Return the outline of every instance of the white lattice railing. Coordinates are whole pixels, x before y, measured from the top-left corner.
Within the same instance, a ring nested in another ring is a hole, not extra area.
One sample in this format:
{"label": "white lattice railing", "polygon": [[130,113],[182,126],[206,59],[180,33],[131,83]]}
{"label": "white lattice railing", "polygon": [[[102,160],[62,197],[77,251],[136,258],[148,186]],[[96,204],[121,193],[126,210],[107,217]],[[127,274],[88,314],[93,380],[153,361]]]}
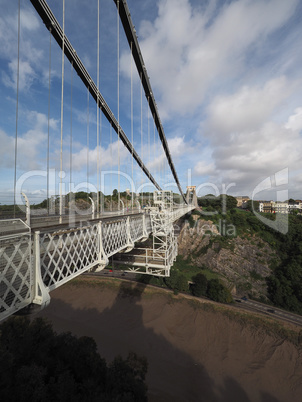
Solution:
{"label": "white lattice railing", "polygon": [[98,224],[92,224],[94,225],[50,233],[41,233],[39,236],[41,278],[43,283],[50,291],[74,277],[86,271],[99,263],[99,241]]}
{"label": "white lattice railing", "polygon": [[158,233],[162,230],[167,235],[163,259],[166,272],[175,259],[177,252],[177,246],[175,240],[169,235],[173,222],[194,208],[188,206],[172,211],[154,214],[147,212],[140,215],[112,217],[111,221],[106,220],[81,227],[69,228],[53,231],[47,231],[31,233],[30,228],[20,220],[0,221],[0,321],[24,307],[32,303],[46,306],[50,301],[49,292],[82,273],[93,268],[97,270],[102,269],[107,265],[109,257],[119,252],[132,250],[135,242],[146,240],[151,232]]}
{"label": "white lattice railing", "polygon": [[[16,312],[29,304],[33,298],[33,290],[32,286],[33,280],[33,273],[31,261],[31,239],[30,228],[20,220],[11,220],[1,221],[0,228],[1,235],[0,240],[0,319],[3,319]],[[18,233],[13,233],[17,231]]]}

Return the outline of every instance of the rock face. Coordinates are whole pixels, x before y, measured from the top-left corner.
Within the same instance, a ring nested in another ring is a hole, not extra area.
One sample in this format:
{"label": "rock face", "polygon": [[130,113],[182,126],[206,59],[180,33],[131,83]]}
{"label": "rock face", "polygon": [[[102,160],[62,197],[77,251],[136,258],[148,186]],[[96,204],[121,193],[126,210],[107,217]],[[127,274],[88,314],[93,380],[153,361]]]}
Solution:
{"label": "rock face", "polygon": [[[205,267],[221,275],[222,279],[228,284],[230,288],[235,288],[238,295],[249,293],[255,296],[266,296],[266,283],[265,278],[270,275],[271,271],[270,265],[272,261],[277,259],[276,253],[271,249],[269,245],[256,236],[236,237],[227,236],[227,231],[231,231],[231,227],[218,226],[214,225],[212,221],[207,221],[202,219],[194,220],[194,225],[190,225],[188,221],[184,222],[178,238],[178,252],[184,259],[201,268]],[[225,234],[226,236],[221,236],[219,231]]]}

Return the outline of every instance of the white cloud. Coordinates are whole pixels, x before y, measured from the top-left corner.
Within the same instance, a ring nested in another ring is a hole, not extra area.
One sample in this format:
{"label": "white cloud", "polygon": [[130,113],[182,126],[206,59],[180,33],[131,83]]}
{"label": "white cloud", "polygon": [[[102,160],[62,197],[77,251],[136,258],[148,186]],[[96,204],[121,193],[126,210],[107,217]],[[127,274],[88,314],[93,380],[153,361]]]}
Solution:
{"label": "white cloud", "polygon": [[[36,78],[39,77],[38,72],[41,68],[44,53],[42,49],[37,49],[32,40],[32,36],[35,36],[37,31],[40,26],[39,18],[31,6],[26,8],[21,7],[20,26],[20,35],[19,74],[19,91],[28,90]],[[2,68],[2,82],[8,87],[16,89],[18,57],[18,23],[17,12],[8,14],[4,17],[0,17],[0,55],[7,60],[7,69]]]}
{"label": "white cloud", "polygon": [[[111,143],[107,148],[102,147],[99,150],[99,156],[100,166],[107,169],[116,168],[118,164],[118,160],[117,156],[119,152],[120,158],[120,164],[124,164],[128,155],[128,151],[120,141],[120,146],[118,146],[118,141]],[[87,147],[82,147],[78,152],[74,153],[72,157],[73,161],[73,170],[79,171],[87,167]],[[97,167],[98,151],[97,147],[88,150],[88,157],[89,169],[91,170],[91,174],[95,172]],[[65,162],[69,164],[69,160]],[[66,167],[69,168],[69,166]]]}
{"label": "white cloud", "polygon": [[[20,60],[19,63],[19,91],[28,90],[32,84],[35,79],[36,75],[33,69],[28,61],[24,61]],[[18,62],[16,58],[9,63],[9,68],[10,74],[3,73],[2,75],[3,83],[8,87],[12,87],[13,89],[17,89],[17,78]]]}
{"label": "white cloud", "polygon": [[285,127],[294,130],[301,131],[302,129],[302,107],[300,107],[295,109],[295,114],[290,116],[287,123],[286,123]]}
{"label": "white cloud", "polygon": [[[27,117],[32,128],[22,134],[23,133],[18,132],[17,145],[17,169],[20,171],[25,171],[42,168],[45,168],[46,164],[42,160],[42,153],[45,154],[46,150],[47,130],[48,118],[44,115],[33,111],[28,113]],[[5,131],[0,130],[0,141],[1,145],[0,152],[0,168],[13,168],[15,162],[14,158],[15,154],[15,136],[8,135]],[[50,128],[57,129],[57,122],[50,118]]]}
{"label": "white cloud", "polygon": [[213,11],[213,2],[210,2],[208,8],[195,7],[187,0],[165,0],[158,3],[158,16],[154,22],[146,21],[142,22],[139,34],[142,51],[155,93],[159,94],[161,115],[166,116],[173,113],[191,113],[199,108],[203,104],[206,95],[210,88],[223,81],[225,77],[234,78],[244,71],[246,55],[251,46],[257,47],[265,46],[267,36],[284,24],[293,13],[297,4],[297,0],[283,1],[252,1],[246,0],[233,2]]}
{"label": "white cloud", "polygon": [[189,144],[185,143],[184,137],[175,137],[167,139],[169,148],[173,160],[185,155],[186,153],[190,152],[190,148]]}
{"label": "white cloud", "polygon": [[[230,135],[226,134],[220,136],[220,143],[216,142],[212,148],[212,161],[208,164],[200,162],[195,166],[195,173],[201,175],[208,175],[213,182],[227,183],[236,182],[236,187],[240,192],[240,188],[245,194],[251,191],[261,179],[274,174],[284,168],[289,168],[289,172],[295,172],[298,168],[300,170],[302,149],[302,138],[297,129],[289,126],[288,123],[280,124],[271,121],[265,123],[256,130],[237,132]],[[295,122],[295,116],[300,115],[296,113],[289,117],[288,121]],[[290,181],[289,185],[293,190],[295,181]]]}
{"label": "white cloud", "polygon": [[239,91],[232,95],[222,95],[215,97],[208,109],[209,120],[208,123],[210,137],[218,135],[219,139],[222,135],[254,130],[259,128],[271,117],[273,112],[289,97],[294,88],[293,83],[289,82],[284,76],[271,80],[266,83],[263,88],[245,86],[239,89]]}
{"label": "white cloud", "polygon": [[215,173],[215,167],[214,163],[210,163],[202,160],[197,163],[194,168],[194,173],[195,175],[204,176],[209,176],[209,175],[213,176]]}

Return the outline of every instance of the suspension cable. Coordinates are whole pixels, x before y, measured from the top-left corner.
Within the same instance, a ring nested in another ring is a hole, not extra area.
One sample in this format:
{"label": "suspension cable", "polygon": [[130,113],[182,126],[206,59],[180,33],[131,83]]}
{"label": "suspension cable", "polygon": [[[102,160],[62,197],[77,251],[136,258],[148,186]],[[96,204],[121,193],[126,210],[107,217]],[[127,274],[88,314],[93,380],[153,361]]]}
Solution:
{"label": "suspension cable", "polygon": [[[88,72],[75,51],[65,34],[65,44],[64,48],[66,57],[69,61],[73,60],[75,70],[86,87],[89,86],[91,95],[96,102],[98,90],[96,86]],[[63,38],[62,33],[62,29],[58,21],[45,1],[46,0],[30,0],[40,16],[46,27],[52,26],[52,33],[59,46],[62,47]],[[115,117],[101,93],[99,93],[100,105],[102,112],[117,133],[118,131],[118,124]],[[150,176],[152,182],[160,191],[160,187],[142,161],[135,149],[133,149],[133,157],[139,166],[148,177]],[[119,127],[120,139],[131,154],[132,150],[131,142],[127,137],[121,126]],[[126,0],[122,1],[121,5],[123,5]]]}
{"label": "suspension cable", "polygon": [[[148,169],[150,172],[150,164],[151,160],[150,155],[150,115],[149,100],[149,96],[147,97],[148,105],[147,121],[148,133],[148,165],[149,163]],[[149,187],[149,192],[148,196],[149,202],[150,204],[150,189]],[[149,179],[150,181],[150,177],[148,177]]]}
{"label": "suspension cable", "polygon": [[99,4],[99,0],[98,0],[98,4],[97,23],[97,87],[98,91],[97,96],[97,216],[99,216],[99,209],[100,211],[99,204],[99,164],[100,160],[99,155],[99,58],[100,46],[99,42],[100,28],[100,21]]}
{"label": "suspension cable", "polygon": [[50,137],[50,95],[51,75],[51,37],[52,39],[51,26],[49,30],[50,31],[49,48],[49,79],[48,98],[48,125],[47,144],[47,213],[49,216],[49,157]]}
{"label": "suspension cable", "polygon": [[110,180],[111,198],[110,209],[112,212],[112,195],[113,191],[112,184],[112,177],[113,161],[112,142],[112,124],[110,124],[110,165],[111,169]]}
{"label": "suspension cable", "polygon": [[156,176],[157,170],[157,165],[155,159],[156,151],[155,153],[156,149],[156,145],[155,147],[156,139],[156,129],[154,115],[153,118],[153,128],[154,134],[153,132],[154,137],[153,152],[153,159],[155,164],[154,171]]}
{"label": "suspension cable", "polygon": [[73,60],[71,63],[71,102],[70,121],[70,186],[69,190],[71,193],[72,185],[72,146],[73,137],[72,134],[73,134],[72,131],[72,98],[73,92],[72,94],[73,86]]}
{"label": "suspension cable", "polygon": [[[143,161],[143,122],[142,99],[142,85],[139,87],[141,88],[140,92],[141,114],[141,146],[141,158]],[[144,200],[143,190],[142,192],[142,207],[143,205],[143,198]],[[143,189],[143,172],[142,174],[142,191]]]}
{"label": "suspension cable", "polygon": [[130,60],[131,80],[131,89],[130,93],[131,99],[131,138],[132,151],[131,166],[131,177],[132,181],[131,186],[131,198],[132,212],[133,210],[133,204],[134,188],[133,184],[134,180],[133,173],[133,160],[134,162],[133,153],[133,145],[134,147],[133,138],[133,62],[132,45],[132,41],[131,43],[131,51]]}
{"label": "suspension cable", "polygon": [[17,54],[18,52],[17,59],[17,83],[16,104],[16,121],[15,142],[15,150],[14,171],[14,219],[16,215],[16,189],[17,167],[17,157],[18,135],[18,119],[19,97],[19,78],[20,56],[20,5],[20,0],[19,0],[18,5],[18,47]]}
{"label": "suspension cable", "polygon": [[[150,104],[151,110],[156,120],[156,125],[159,135],[161,142],[162,142],[167,161],[173,175],[175,181],[177,185],[185,203],[186,203],[185,197],[181,188],[177,174],[174,166],[166,137],[163,128],[162,124],[160,120],[155,99],[153,95],[150,82],[146,68],[138,42],[135,29],[131,19],[131,15],[126,0],[121,1],[120,11],[121,21],[122,22],[129,45],[133,41],[133,52],[134,60],[136,64],[139,75],[140,73],[141,82],[143,86],[146,97],[150,94]],[[114,0],[115,4],[119,0]]]}
{"label": "suspension cable", "polygon": [[120,208],[120,152],[119,154],[120,148],[120,133],[119,112],[119,63],[119,0],[117,0],[117,107],[118,113],[117,111],[118,129],[118,211]]}
{"label": "suspension cable", "polygon": [[59,211],[60,217],[60,224],[61,222],[62,215],[63,211],[62,194],[62,190],[63,168],[63,113],[64,91],[64,60],[65,56],[64,52],[65,42],[65,0],[63,0],[63,29],[62,50],[62,73],[61,94],[61,133],[60,154],[60,213]]}
{"label": "suspension cable", "polygon": [[99,124],[99,171],[100,169],[99,180],[100,198],[100,208],[102,213],[104,206],[104,195],[101,190],[102,186],[101,177],[102,167],[101,152],[102,130],[102,113],[100,113]]}
{"label": "suspension cable", "polygon": [[89,88],[88,86],[87,97],[87,153],[86,157],[87,161],[87,200],[88,202],[89,186]]}

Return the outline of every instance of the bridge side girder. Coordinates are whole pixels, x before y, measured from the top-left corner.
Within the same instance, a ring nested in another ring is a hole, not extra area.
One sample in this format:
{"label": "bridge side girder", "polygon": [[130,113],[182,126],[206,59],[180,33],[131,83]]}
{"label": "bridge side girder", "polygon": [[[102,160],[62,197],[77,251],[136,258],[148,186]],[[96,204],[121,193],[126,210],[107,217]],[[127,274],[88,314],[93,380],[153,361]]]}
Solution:
{"label": "bridge side girder", "polygon": [[[124,131],[122,129],[110,108],[80,59],[75,50],[68,39],[66,35],[64,35],[64,54],[70,62],[86,87],[88,88],[90,93],[109,122],[115,131],[120,137],[120,138],[127,149],[131,154],[145,174],[158,190],[161,190],[161,188],[154,178],[137,153],[131,143]],[[52,35],[62,50],[63,44],[63,31],[59,23],[45,0],[30,0],[32,4],[38,13],[48,30],[50,30]]]}
{"label": "bridge side girder", "polygon": [[114,0],[115,3],[119,10],[120,17],[130,48],[132,43],[132,51],[134,60],[144,89],[145,95],[149,103],[149,106],[165,153],[172,173],[181,195],[185,203],[187,202],[182,190],[173,162],[162,124],[159,115],[157,107],[146,68],[137,38],[135,29],[131,19],[131,15],[126,0]]}

